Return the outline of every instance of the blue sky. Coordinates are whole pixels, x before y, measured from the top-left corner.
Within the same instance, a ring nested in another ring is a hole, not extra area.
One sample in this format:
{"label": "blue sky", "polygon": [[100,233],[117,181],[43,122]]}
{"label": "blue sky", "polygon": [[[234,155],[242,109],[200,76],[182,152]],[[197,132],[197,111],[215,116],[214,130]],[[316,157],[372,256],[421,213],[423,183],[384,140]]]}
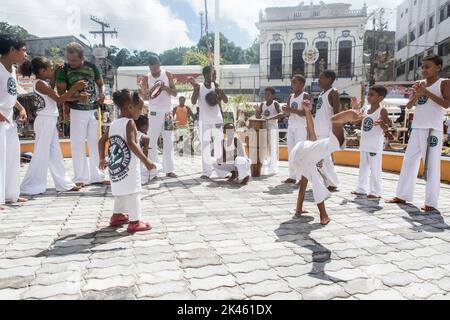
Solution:
{"label": "blue sky", "polygon": [[[0,0],[0,20],[25,27],[29,32],[41,37],[50,36],[73,35],[86,34],[92,43],[99,43],[99,38],[95,38],[89,35],[89,31],[99,27],[89,20],[90,15],[97,16],[111,23],[119,32],[119,39],[107,39],[107,44],[131,49],[155,51],[159,53],[165,50],[180,46],[188,46],[195,45],[200,37],[200,22],[199,13],[204,7],[204,0],[70,0],[42,0],[38,1],[20,0],[11,1]],[[249,47],[258,34],[255,25],[261,9],[273,6],[295,6],[299,4],[300,0],[221,0],[222,32],[232,41],[244,48]],[[380,6],[394,10],[402,0],[366,0],[370,10],[376,9]],[[214,29],[214,0],[207,0],[209,4],[209,11],[210,31]],[[365,2],[357,0],[325,1],[326,2],[342,2],[351,3],[354,9],[360,9]],[[395,30],[395,11],[389,10],[392,14],[390,18],[390,28]]]}

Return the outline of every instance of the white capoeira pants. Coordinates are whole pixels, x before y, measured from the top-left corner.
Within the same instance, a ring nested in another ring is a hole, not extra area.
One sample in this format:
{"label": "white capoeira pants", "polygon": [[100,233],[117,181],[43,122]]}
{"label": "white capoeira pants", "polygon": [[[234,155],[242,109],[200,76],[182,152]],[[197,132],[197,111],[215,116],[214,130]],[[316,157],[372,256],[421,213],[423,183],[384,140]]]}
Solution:
{"label": "white capoeira pants", "polygon": [[278,172],[279,168],[279,130],[274,128],[270,128],[272,129],[268,129],[268,157],[263,170],[264,170],[264,174],[269,174],[267,175],[279,173]]}
{"label": "white capoeira pants", "polygon": [[429,137],[429,130],[425,129],[413,129],[404,158],[399,183],[397,189],[397,197],[401,199],[409,202],[413,201],[414,190],[419,169],[421,159],[425,160],[429,144],[428,167],[428,177],[426,185],[426,198],[425,205],[430,207],[437,208],[440,191],[441,161],[442,148],[443,142],[443,131],[432,130],[430,140]]}
{"label": "white capoeira pants", "polygon": [[[382,153],[378,153],[360,152],[360,166],[358,188],[357,186],[356,192],[361,194],[372,195],[377,197],[381,197],[382,190],[381,186],[382,176]],[[370,176],[370,192],[368,188],[369,182],[369,174]]]}
{"label": "white capoeira pants", "polygon": [[[202,149],[202,175],[211,176],[214,169],[213,164],[223,157],[223,144],[222,144],[224,137],[222,126],[222,124],[210,124],[200,123],[201,151]],[[214,145],[214,159],[212,158],[211,153],[211,139],[214,139],[213,145]]]}
{"label": "white capoeira pants", "polygon": [[15,124],[9,124],[5,122],[0,122],[0,205],[9,202],[16,203],[20,195],[20,144],[18,136],[17,128]]}
{"label": "white capoeira pants", "polygon": [[[74,173],[74,182],[88,184],[97,183],[102,183],[105,179],[105,175],[99,168],[99,158],[98,147],[99,135],[98,121],[95,115],[97,111],[83,111],[71,109],[70,115],[71,119],[70,130],[71,145]],[[89,153],[89,165],[87,159],[85,146],[86,144],[86,139],[88,143]]]}
{"label": "white capoeira pants", "polygon": [[162,173],[167,174],[174,172],[174,156],[173,135],[173,131],[164,130],[165,117],[166,113],[162,112],[151,112],[149,118],[149,127],[148,134],[150,141],[149,146],[150,144],[149,156],[150,160],[155,163],[160,163],[158,153],[158,140],[160,136],[162,136],[163,142],[163,168]]}
{"label": "white capoeira pants", "polygon": [[21,193],[28,195],[36,195],[45,193],[47,188],[47,172],[49,168],[55,184],[57,192],[64,192],[72,189],[76,186],[65,174],[64,162],[60,147],[58,133],[56,125],[58,120],[57,117],[47,116],[38,116],[35,121],[34,126],[34,130],[36,134],[34,153],[33,157],[21,186]]}
{"label": "white capoeira pants", "polygon": [[248,158],[244,157],[237,157],[234,162],[235,163],[230,163],[220,164],[217,162],[214,163],[213,166],[214,169],[220,177],[224,177],[229,174],[229,173],[234,171],[238,173],[238,178],[242,180],[250,176],[251,162],[252,161]]}
{"label": "white capoeira pants", "polygon": [[[289,155],[290,155],[292,151],[293,151],[297,144],[303,141],[307,141],[307,129],[306,127],[302,128],[293,128],[289,127],[288,130],[287,140],[288,144],[288,149]],[[292,179],[297,180],[301,179],[301,176],[297,176],[295,169],[290,166],[289,167],[289,178]]]}
{"label": "white capoeira pants", "polygon": [[[325,156],[322,170],[325,175],[326,175],[327,179],[327,187],[331,187],[336,188],[339,186],[339,180],[337,175],[335,171],[334,164],[332,157],[332,154],[330,155]],[[317,138],[320,140],[329,138],[329,136],[321,136]]]}
{"label": "white capoeira pants", "polygon": [[324,158],[341,149],[338,139],[333,134],[331,137],[313,142],[307,141],[298,143],[290,155],[290,166],[292,166],[297,174],[306,178],[310,182],[312,182],[313,188],[314,203],[319,205],[331,196],[326,183],[323,170],[318,167],[318,165]]}
{"label": "white capoeira pants", "polygon": [[114,196],[114,214],[129,214],[129,220],[132,222],[140,221],[141,219],[142,210],[141,197],[141,192],[129,195],[121,196]]}

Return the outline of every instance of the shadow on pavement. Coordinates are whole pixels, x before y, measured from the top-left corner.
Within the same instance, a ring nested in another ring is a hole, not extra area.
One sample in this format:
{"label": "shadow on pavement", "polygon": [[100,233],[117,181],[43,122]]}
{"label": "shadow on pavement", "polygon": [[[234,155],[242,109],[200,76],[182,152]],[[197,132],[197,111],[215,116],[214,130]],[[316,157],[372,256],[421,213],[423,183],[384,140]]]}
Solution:
{"label": "shadow on pavement", "polygon": [[[325,227],[318,223],[310,224],[315,219],[304,215],[298,218],[293,218],[292,220],[282,223],[279,228],[274,231],[278,238],[277,242],[291,242],[312,251],[312,264],[313,262],[312,270],[308,273],[311,277],[330,282],[344,282],[342,280],[335,278],[326,274],[325,269],[326,264],[331,262],[331,251],[311,237],[311,232],[324,228]],[[292,235],[301,235],[303,239],[292,240]]]}
{"label": "shadow on pavement", "polygon": [[82,235],[71,234],[66,236],[61,237],[55,240],[50,249],[45,250],[36,255],[36,257],[66,256],[87,253],[109,252],[126,250],[126,248],[119,248],[100,250],[92,250],[99,246],[105,245],[112,241],[130,236],[130,234],[125,231],[120,232],[119,229],[115,228],[107,227],[94,232]]}

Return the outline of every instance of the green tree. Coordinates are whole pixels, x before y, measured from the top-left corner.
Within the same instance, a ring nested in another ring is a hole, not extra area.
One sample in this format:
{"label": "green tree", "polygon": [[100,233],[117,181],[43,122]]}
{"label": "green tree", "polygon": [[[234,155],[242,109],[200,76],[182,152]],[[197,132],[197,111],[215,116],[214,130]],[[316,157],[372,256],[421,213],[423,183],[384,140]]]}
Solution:
{"label": "green tree", "polygon": [[259,39],[255,39],[251,47],[245,50],[244,53],[243,61],[240,63],[249,64],[259,64],[260,62],[260,46]]}
{"label": "green tree", "polygon": [[[238,64],[242,63],[244,55],[244,51],[239,47],[237,46],[231,41],[221,33],[220,35],[221,45],[220,44],[221,52],[221,56],[225,64]],[[208,48],[208,41],[213,52],[214,50],[215,34],[209,33],[202,38],[201,38],[197,46],[201,51],[207,52]]]}
{"label": "green tree", "polygon": [[183,65],[200,65],[203,67],[209,65],[209,63],[208,54],[204,51],[200,49],[194,48],[187,50],[183,58]]}
{"label": "green tree", "polygon": [[13,34],[22,39],[25,39],[36,38],[36,36],[30,34],[27,30],[20,26],[16,25],[11,25],[8,23],[3,21],[1,22],[0,23],[0,33],[5,34]]}
{"label": "green tree", "polygon": [[62,64],[64,64],[64,59],[63,54],[60,48],[54,47],[53,47],[49,49],[50,57],[51,62],[52,60],[53,65]]}
{"label": "green tree", "polygon": [[164,51],[160,56],[161,63],[164,65],[182,65],[184,56],[189,49],[190,48],[184,47],[180,47],[178,48],[172,49]]}

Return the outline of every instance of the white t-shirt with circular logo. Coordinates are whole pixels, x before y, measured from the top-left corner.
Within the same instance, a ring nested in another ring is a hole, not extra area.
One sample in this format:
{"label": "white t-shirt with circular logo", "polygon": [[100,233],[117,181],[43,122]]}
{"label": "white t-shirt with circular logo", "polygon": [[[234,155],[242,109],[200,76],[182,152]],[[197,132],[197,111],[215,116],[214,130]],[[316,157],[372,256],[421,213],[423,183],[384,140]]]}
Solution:
{"label": "white t-shirt with circular logo", "polygon": [[111,180],[112,196],[124,196],[142,192],[141,177],[140,160],[131,150],[127,142],[127,126],[129,122],[134,120],[126,118],[120,118],[112,123],[109,132],[109,150],[108,154],[109,164],[109,171]]}

